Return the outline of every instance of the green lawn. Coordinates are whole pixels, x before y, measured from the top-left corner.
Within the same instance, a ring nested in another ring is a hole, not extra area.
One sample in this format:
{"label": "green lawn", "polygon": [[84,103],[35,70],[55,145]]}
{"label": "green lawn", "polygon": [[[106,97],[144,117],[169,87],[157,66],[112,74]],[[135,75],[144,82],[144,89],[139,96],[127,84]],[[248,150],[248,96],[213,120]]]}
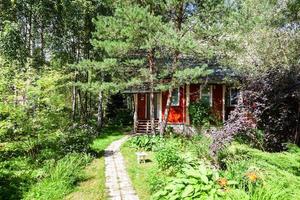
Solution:
{"label": "green lawn", "polygon": [[85,169],[86,180],[82,182],[76,187],[75,191],[68,195],[65,199],[70,200],[103,200],[107,199],[105,189],[105,164],[103,155],[106,148],[114,141],[119,139],[123,137],[123,130],[114,128],[108,128],[103,130],[103,134],[93,141],[90,148],[94,151],[97,156]]}
{"label": "green lawn", "polygon": [[147,180],[148,180],[149,174],[151,173],[151,169],[156,165],[153,152],[148,152],[147,161],[148,162],[139,164],[138,165],[135,152],[137,151],[133,148],[130,148],[127,142],[121,148],[121,152],[124,157],[127,170],[127,171],[132,182],[134,188],[138,195],[140,199],[141,200],[149,200],[151,195],[150,190],[150,186]]}

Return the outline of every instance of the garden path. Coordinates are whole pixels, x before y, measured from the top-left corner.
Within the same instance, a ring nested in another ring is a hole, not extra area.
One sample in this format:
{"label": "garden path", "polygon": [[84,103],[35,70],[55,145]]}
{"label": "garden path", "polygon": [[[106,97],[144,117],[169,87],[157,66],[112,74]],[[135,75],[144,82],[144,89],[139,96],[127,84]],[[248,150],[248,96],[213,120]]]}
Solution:
{"label": "garden path", "polygon": [[138,195],[137,197],[136,193],[133,188],[129,177],[126,171],[124,160],[123,156],[121,155],[120,148],[123,143],[128,139],[128,136],[126,136],[121,139],[111,143],[105,151],[105,168],[106,186],[108,193],[108,198],[114,200],[139,200]]}

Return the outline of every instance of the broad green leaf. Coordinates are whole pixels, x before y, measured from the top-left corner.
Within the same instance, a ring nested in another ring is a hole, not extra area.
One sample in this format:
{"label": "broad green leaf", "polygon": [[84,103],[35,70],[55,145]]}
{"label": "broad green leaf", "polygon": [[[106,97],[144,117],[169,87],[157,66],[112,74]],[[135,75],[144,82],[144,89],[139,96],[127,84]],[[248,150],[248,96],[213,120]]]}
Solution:
{"label": "broad green leaf", "polygon": [[183,198],[190,196],[191,196],[194,191],[194,187],[192,185],[188,185],[184,190],[181,195],[182,199]]}
{"label": "broad green leaf", "polygon": [[202,181],[206,184],[208,184],[209,180],[208,180],[207,176],[203,175],[200,176],[202,177],[200,177]]}

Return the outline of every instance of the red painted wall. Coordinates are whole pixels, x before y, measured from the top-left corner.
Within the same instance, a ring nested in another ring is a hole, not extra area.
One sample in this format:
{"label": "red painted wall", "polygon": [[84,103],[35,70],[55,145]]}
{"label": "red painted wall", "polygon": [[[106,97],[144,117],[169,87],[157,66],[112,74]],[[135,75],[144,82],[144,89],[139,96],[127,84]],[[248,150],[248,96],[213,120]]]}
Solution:
{"label": "red painted wall", "polygon": [[199,100],[200,96],[200,84],[191,84],[190,87],[190,102],[195,102]]}
{"label": "red painted wall", "polygon": [[[185,101],[185,92],[184,87],[180,87],[180,97],[179,106],[171,106],[168,119],[168,122],[173,123],[181,123],[185,122]],[[168,92],[163,92],[162,95],[162,116],[164,116],[164,113],[166,106],[168,96]]]}
{"label": "red painted wall", "polygon": [[[180,101],[179,106],[171,106],[169,114],[168,122],[173,123],[185,123],[186,121],[186,88],[184,87],[180,87]],[[223,114],[223,89],[222,85],[213,85],[212,90],[213,101],[212,110],[213,114],[219,119],[222,120]],[[146,99],[146,94],[138,94],[138,119],[146,119],[145,117]],[[191,84],[190,87],[190,102],[194,102],[198,100],[200,96],[199,95],[199,89],[200,85],[198,84]],[[164,116],[164,112],[166,107],[168,92],[163,92],[162,95],[162,117]]]}

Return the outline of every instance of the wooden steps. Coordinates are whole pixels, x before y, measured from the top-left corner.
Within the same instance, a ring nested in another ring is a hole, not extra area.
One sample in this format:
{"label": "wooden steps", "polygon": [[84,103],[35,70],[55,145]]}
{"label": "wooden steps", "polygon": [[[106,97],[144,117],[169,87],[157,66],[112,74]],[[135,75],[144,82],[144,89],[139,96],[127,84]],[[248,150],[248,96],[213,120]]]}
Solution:
{"label": "wooden steps", "polygon": [[[147,134],[151,132],[151,121],[149,120],[138,120],[137,122],[136,133],[141,134]],[[155,125],[156,131],[159,131],[159,126],[158,128],[159,122],[158,120],[155,120]]]}

